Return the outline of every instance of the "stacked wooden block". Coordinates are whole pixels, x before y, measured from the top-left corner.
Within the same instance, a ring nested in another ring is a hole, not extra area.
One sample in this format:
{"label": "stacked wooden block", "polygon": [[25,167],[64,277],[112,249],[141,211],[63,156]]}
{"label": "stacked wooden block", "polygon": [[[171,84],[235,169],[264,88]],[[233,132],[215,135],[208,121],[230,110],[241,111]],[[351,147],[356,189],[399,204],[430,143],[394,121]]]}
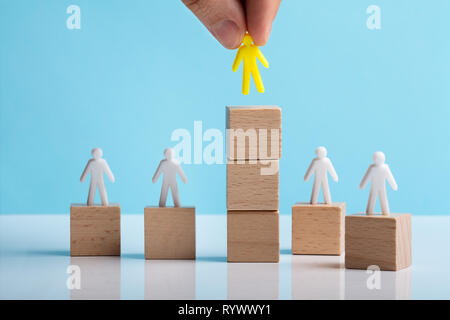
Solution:
{"label": "stacked wooden block", "polygon": [[226,108],[227,148],[227,258],[229,262],[279,262],[279,160],[281,156],[281,109],[276,106],[235,106]]}

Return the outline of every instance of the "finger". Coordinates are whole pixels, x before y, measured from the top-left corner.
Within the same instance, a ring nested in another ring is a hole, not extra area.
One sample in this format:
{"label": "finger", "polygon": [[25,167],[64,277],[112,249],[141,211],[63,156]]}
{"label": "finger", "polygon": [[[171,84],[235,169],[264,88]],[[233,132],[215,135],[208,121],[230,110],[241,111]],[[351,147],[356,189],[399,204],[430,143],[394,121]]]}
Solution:
{"label": "finger", "polygon": [[275,18],[279,8],[281,0],[246,0],[245,2],[247,26],[249,34],[251,35],[255,44],[259,46],[265,45],[269,38],[273,22]]}
{"label": "finger", "polygon": [[223,46],[229,49],[235,49],[240,45],[247,28],[243,6],[239,0],[182,0],[185,5],[190,9],[212,34]]}

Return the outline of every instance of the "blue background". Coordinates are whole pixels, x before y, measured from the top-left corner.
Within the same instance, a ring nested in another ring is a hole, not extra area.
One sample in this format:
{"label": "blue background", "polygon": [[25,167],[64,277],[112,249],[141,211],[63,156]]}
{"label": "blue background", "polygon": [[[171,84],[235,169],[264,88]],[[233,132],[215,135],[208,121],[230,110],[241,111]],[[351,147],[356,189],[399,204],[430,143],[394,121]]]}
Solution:
{"label": "blue background", "polygon": [[[241,72],[233,73],[230,68],[236,53],[221,47],[180,1],[0,0],[0,213],[67,213],[71,202],[85,202],[89,183],[81,184],[78,180],[94,146],[101,147],[117,180],[115,184],[107,183],[110,202],[121,202],[123,213],[141,213],[145,205],[157,204],[161,184],[153,185],[151,179],[165,147],[176,144],[169,140],[173,129],[184,128],[192,132],[195,119],[203,121],[203,129],[214,128],[225,129],[225,105],[277,104],[282,107],[283,158],[280,163],[280,213],[289,213],[293,202],[309,200],[312,182],[304,183],[302,179],[318,145],[325,145],[340,177],[339,184],[331,183],[333,201],[347,201],[348,213],[365,210],[368,190],[360,191],[358,186],[375,150],[382,150],[400,187],[396,193],[389,189],[391,211],[419,214],[446,214],[450,212],[448,177],[450,173],[449,124],[450,46],[449,29],[450,0],[347,1],[283,1],[268,44],[262,50],[270,64],[270,69],[260,69],[267,93],[258,94],[252,84],[250,96],[241,95]],[[183,165],[190,182],[185,186],[180,182],[182,204],[195,205],[199,213],[226,213],[226,165]],[[71,3],[81,7],[81,30],[66,29],[67,8]],[[371,3],[381,7],[381,30],[368,30],[366,9]]]}

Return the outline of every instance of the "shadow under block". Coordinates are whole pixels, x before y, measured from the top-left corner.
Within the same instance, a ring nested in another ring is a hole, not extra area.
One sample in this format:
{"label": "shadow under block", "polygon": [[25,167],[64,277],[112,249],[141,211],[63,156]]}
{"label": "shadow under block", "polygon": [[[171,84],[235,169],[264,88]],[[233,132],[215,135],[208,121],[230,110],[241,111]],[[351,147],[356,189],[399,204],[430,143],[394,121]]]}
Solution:
{"label": "shadow under block", "polygon": [[270,159],[275,160],[281,158],[281,108],[277,106],[228,106],[226,109],[227,149],[227,159],[232,160],[241,160]]}
{"label": "shadow under block", "polygon": [[118,256],[121,252],[121,241],[120,232],[121,228],[120,221],[120,206],[115,204],[107,206],[89,206],[81,205],[71,205],[70,210],[70,256]]}
{"label": "shadow under block", "polygon": [[376,265],[382,270],[387,270],[394,271],[409,267],[412,261],[411,234],[411,214],[392,214],[388,216],[359,214],[355,215],[346,216],[346,222],[345,249],[346,253],[345,266],[350,269],[365,269],[372,265]]}
{"label": "shadow under block", "polygon": [[145,207],[144,212],[145,238],[145,259],[196,259],[196,242],[195,219],[195,207]]}
{"label": "shadow under block", "polygon": [[296,203],[292,208],[292,254],[299,254],[324,255],[340,255],[344,252],[345,230],[344,224],[345,212],[346,207],[345,203],[319,204],[314,205],[307,203]]}
{"label": "shadow under block", "polygon": [[279,215],[278,211],[228,211],[227,216],[227,262],[279,262]]}
{"label": "shadow under block", "polygon": [[267,164],[263,164],[259,161],[253,164],[248,161],[227,161],[227,210],[278,210],[279,206],[279,160],[269,160]]}

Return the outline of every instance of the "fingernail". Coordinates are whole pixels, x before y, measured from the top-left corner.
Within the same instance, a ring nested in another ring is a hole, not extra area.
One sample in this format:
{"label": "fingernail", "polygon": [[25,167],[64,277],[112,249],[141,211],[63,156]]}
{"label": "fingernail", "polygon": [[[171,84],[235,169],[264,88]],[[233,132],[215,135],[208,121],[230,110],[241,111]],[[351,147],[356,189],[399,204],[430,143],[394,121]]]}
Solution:
{"label": "fingernail", "polygon": [[223,46],[230,49],[237,48],[240,44],[240,40],[239,33],[240,35],[240,30],[236,23],[230,20],[224,20],[217,23],[213,26],[211,28],[212,33]]}

